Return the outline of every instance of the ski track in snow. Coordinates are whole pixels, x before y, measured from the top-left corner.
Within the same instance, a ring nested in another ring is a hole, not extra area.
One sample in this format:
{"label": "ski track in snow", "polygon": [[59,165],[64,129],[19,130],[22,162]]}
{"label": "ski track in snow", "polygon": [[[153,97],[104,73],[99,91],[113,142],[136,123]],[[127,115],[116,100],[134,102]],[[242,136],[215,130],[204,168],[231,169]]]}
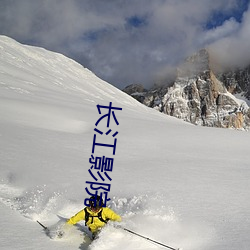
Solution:
{"label": "ski track in snow", "polygon": [[[124,248],[123,249],[142,249],[146,250],[153,249],[163,249],[159,245],[115,227],[115,223],[111,222],[101,232],[98,239],[91,243],[88,234],[88,229],[84,226],[84,222],[81,222],[75,226],[67,229],[62,239],[57,239],[57,231],[65,227],[65,219],[60,219],[57,214],[63,217],[68,218],[78,211],[83,208],[82,203],[73,202],[65,199],[61,193],[50,193],[46,186],[38,187],[26,191],[15,187],[8,183],[0,183],[0,201],[9,208],[16,211],[26,218],[35,222],[38,220],[45,223],[50,230],[50,238],[56,241],[62,241],[72,246],[79,244],[79,249],[97,250],[101,248],[103,250]],[[113,197],[110,207],[122,216],[123,220],[121,224],[123,227],[172,247],[177,247],[184,246],[186,250],[194,248],[198,249],[199,244],[204,244],[204,240],[199,233],[199,229],[200,225],[191,226],[180,220],[179,215],[175,214],[172,208],[164,205],[164,195],[146,194],[127,198],[119,198]],[[124,245],[124,240],[128,243],[126,247]]]}

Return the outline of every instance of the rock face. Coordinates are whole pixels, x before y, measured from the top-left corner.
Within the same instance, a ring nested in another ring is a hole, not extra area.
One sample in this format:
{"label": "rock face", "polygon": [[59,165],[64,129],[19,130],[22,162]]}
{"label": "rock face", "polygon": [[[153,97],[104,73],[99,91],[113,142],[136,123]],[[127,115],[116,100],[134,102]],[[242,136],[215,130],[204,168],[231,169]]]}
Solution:
{"label": "rock face", "polygon": [[221,74],[218,74],[218,79],[224,83],[229,92],[234,94],[241,93],[249,100],[250,100],[250,66],[249,66],[244,69],[228,70],[228,71]]}
{"label": "rock face", "polygon": [[129,85],[123,89],[124,92],[132,96],[137,100],[138,100],[138,101],[143,103],[144,99],[144,95],[145,95],[147,91],[148,90],[144,89],[143,85],[139,84],[132,84],[130,85]]}
{"label": "rock face", "polygon": [[[142,86],[134,92],[129,93],[139,101],[148,106],[156,109],[168,115],[174,116],[181,119],[194,124],[213,127],[217,127],[241,129],[248,129],[250,126],[250,110],[246,102],[237,98],[232,94],[240,93],[248,97],[250,96],[249,85],[250,68],[244,70],[224,73],[217,76],[211,69],[208,50],[203,49],[196,54],[188,58],[177,70],[177,76],[174,82],[170,87],[168,86],[155,87],[148,91],[144,90]],[[132,89],[132,84],[129,88]]]}

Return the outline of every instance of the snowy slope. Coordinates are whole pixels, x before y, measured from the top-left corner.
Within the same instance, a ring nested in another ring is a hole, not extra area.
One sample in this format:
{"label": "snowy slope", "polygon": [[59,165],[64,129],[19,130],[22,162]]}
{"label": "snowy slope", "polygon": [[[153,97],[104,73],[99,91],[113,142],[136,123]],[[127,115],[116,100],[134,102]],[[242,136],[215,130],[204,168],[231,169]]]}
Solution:
{"label": "snowy slope", "polygon": [[[88,172],[95,125],[99,116],[96,105],[107,105],[111,102],[124,110],[116,114],[120,124],[113,172],[109,206],[123,217],[122,225],[141,234],[168,245],[185,249],[220,250],[240,249],[248,250],[250,246],[249,233],[250,203],[249,199],[250,191],[249,146],[250,136],[248,132],[198,127],[190,125],[147,108],[114,87],[98,78],[92,73],[75,62],[61,55],[39,48],[22,45],[9,38],[0,36],[0,45],[0,198],[1,224],[0,249],[83,249],[100,250],[163,249],[161,247],[109,225],[102,232],[99,239],[91,244],[83,234],[85,228],[73,227],[62,240],[49,239],[35,221],[39,220],[52,227],[59,219],[57,215],[68,218],[84,207],[83,202],[86,197],[85,186],[89,176]],[[108,153],[108,149],[103,148],[102,154]]]}

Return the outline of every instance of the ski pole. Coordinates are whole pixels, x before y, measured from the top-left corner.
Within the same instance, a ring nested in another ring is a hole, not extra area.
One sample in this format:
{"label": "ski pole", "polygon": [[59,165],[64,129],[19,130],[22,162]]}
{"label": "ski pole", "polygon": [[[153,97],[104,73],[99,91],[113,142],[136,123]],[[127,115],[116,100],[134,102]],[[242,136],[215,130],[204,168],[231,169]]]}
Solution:
{"label": "ski pole", "polygon": [[48,230],[48,228],[42,224],[42,223],[37,220],[37,223],[43,227],[45,229],[43,230]]}
{"label": "ski pole", "polygon": [[143,238],[147,240],[155,243],[162,246],[172,250],[181,250],[178,248],[174,248],[161,243],[157,241],[156,241],[144,236],[130,230],[125,228],[121,228],[124,230],[130,233]]}

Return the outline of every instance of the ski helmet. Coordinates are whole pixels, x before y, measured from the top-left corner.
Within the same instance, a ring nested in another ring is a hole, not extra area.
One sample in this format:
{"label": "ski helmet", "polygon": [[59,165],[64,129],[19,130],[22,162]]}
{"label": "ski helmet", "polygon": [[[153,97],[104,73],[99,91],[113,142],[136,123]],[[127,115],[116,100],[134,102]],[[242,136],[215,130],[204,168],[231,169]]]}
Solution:
{"label": "ski helmet", "polygon": [[100,196],[96,195],[97,196],[91,196],[89,200],[90,207],[94,207],[95,208],[104,206],[103,205],[103,200]]}

